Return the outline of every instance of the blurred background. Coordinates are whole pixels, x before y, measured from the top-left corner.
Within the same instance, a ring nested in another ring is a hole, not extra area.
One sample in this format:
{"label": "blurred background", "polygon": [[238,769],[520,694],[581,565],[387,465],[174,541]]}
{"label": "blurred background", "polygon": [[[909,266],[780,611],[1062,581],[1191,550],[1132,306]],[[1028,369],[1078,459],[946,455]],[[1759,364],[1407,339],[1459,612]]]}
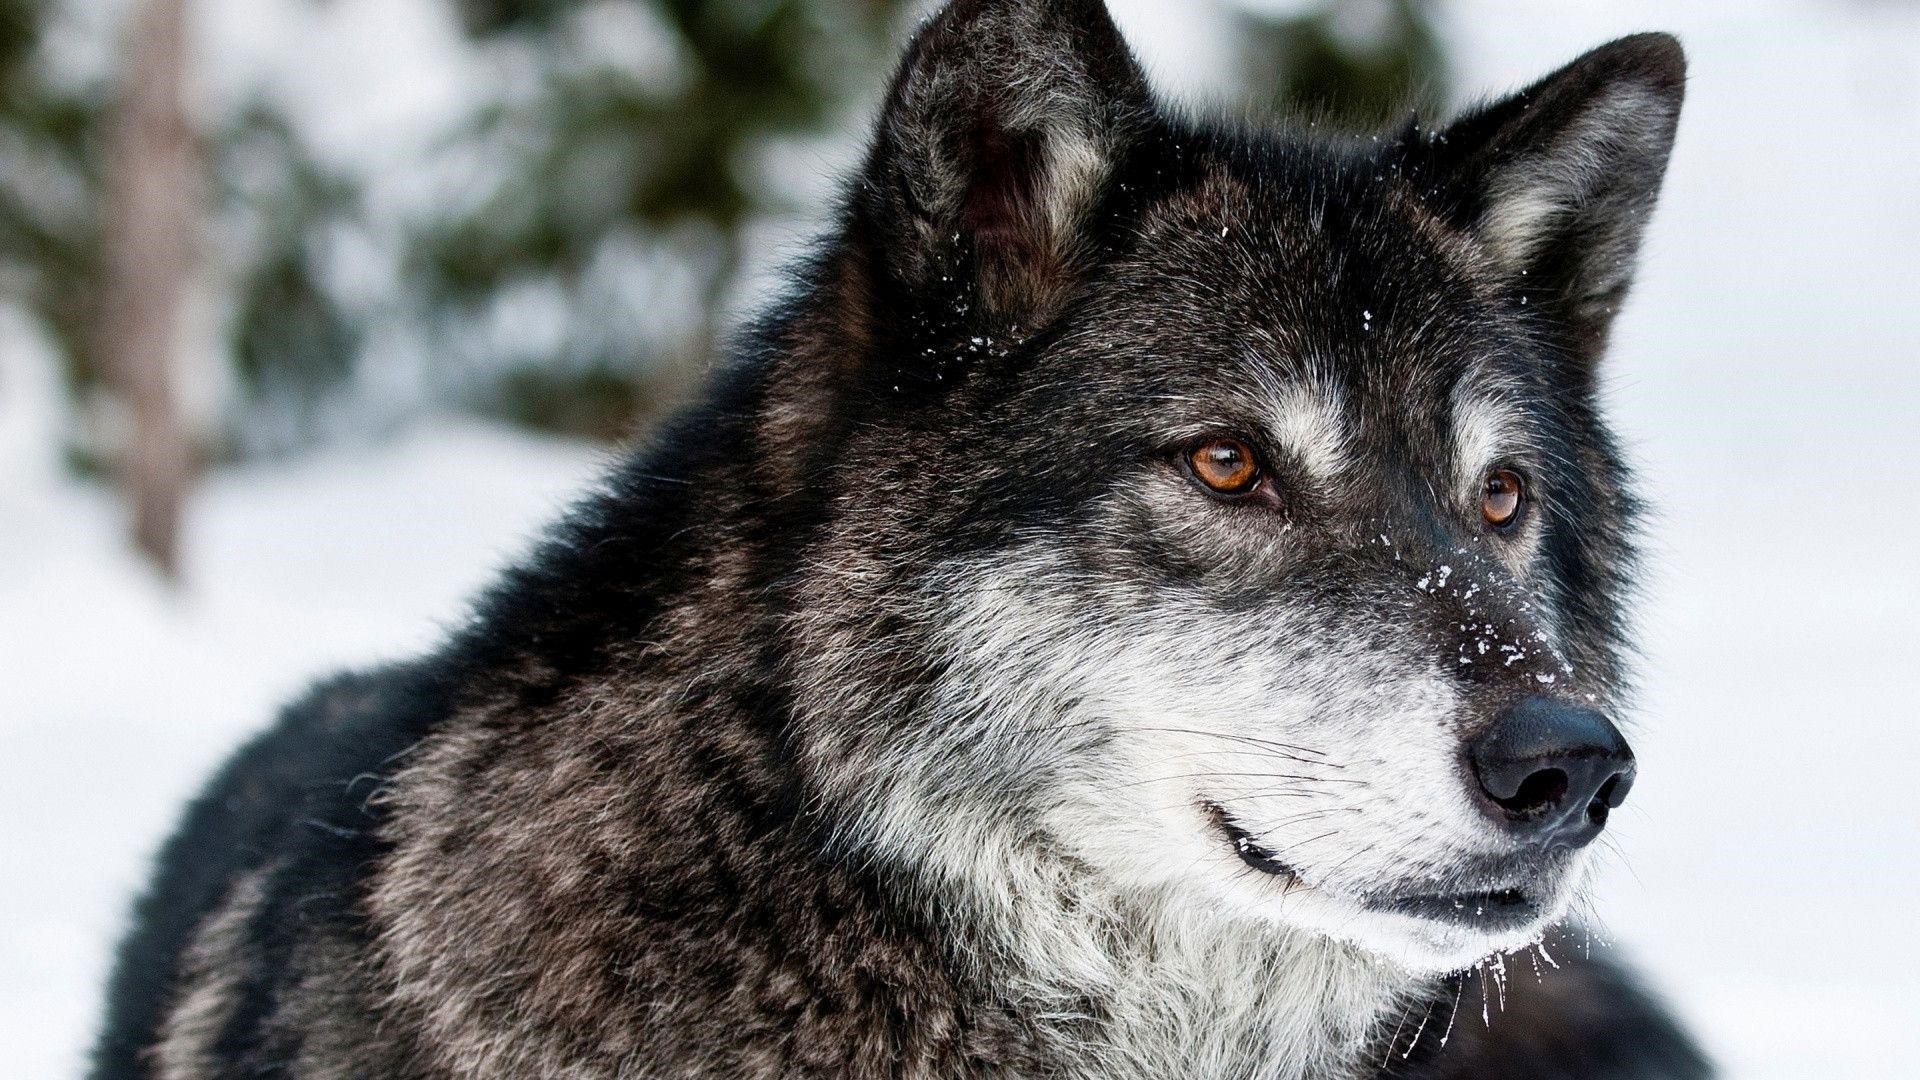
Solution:
{"label": "blurred background", "polygon": [[[313,676],[426,648],[471,594],[631,438],[700,383],[727,333],[760,306],[821,224],[921,2],[917,0],[0,0],[0,764],[0,1077],[76,1076],[124,909],[182,801],[228,749]],[[1511,89],[1610,37],[1644,28],[1678,31],[1692,54],[1692,83],[1673,169],[1612,358],[1612,408],[1656,504],[1638,749],[1644,770],[1600,892],[1601,936],[1638,959],[1720,1058],[1730,1078],[1909,1077],[1920,1018],[1920,952],[1910,928],[1920,884],[1920,812],[1906,791],[1920,767],[1920,573],[1913,550],[1920,500],[1920,5],[1889,0],[1564,0],[1108,0],[1165,95],[1253,117],[1302,108],[1359,124]]]}

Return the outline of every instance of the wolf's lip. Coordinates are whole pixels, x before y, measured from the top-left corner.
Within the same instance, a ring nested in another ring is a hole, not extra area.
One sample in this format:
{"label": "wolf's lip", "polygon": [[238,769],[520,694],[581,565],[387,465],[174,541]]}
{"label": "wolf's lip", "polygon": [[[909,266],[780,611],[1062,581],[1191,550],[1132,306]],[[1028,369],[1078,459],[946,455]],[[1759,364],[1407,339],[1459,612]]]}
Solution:
{"label": "wolf's lip", "polygon": [[1518,887],[1493,890],[1383,897],[1371,902],[1368,906],[1436,921],[1493,930],[1515,929],[1536,921],[1546,913],[1546,904],[1541,900]]}
{"label": "wolf's lip", "polygon": [[1201,806],[1218,831],[1228,842],[1239,859],[1252,869],[1275,876],[1293,876],[1296,872],[1241,827],[1217,804],[1205,801]]}

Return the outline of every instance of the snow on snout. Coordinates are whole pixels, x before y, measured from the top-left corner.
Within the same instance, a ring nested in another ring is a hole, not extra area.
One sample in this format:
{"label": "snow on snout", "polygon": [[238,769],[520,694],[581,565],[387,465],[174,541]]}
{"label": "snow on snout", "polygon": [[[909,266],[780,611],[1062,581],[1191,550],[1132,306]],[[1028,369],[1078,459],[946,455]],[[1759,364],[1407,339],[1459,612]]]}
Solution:
{"label": "snow on snout", "polygon": [[1462,547],[1445,559],[1435,561],[1413,584],[1419,592],[1434,599],[1451,601],[1464,616],[1453,627],[1459,635],[1456,665],[1463,668],[1479,664],[1505,669],[1521,665],[1521,672],[1542,686],[1552,686],[1575,672],[1555,645],[1552,637],[1538,622],[1547,613],[1504,572],[1485,570],[1482,559]]}

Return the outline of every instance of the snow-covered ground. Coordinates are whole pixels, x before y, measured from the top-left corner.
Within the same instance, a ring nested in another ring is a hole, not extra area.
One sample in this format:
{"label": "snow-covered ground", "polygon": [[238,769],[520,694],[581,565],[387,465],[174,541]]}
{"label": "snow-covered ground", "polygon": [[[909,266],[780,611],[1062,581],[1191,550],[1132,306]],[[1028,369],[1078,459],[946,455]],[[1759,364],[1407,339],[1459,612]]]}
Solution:
{"label": "snow-covered ground", "polygon": [[[1615,940],[1638,957],[1711,1044],[1733,1080],[1910,1077],[1920,1017],[1920,955],[1910,915],[1920,888],[1920,815],[1910,794],[1920,759],[1920,560],[1912,553],[1920,503],[1920,8],[1868,3],[1466,2],[1448,8],[1465,84],[1493,89],[1526,80],[1613,34],[1657,26],[1682,31],[1695,63],[1679,151],[1636,295],[1616,338],[1615,411],[1662,509],[1648,610],[1645,706],[1635,736],[1643,777],[1617,827],[1623,853],[1598,902]],[[385,446],[215,475],[194,510],[188,594],[170,597],[123,554],[115,504],[59,478],[43,455],[45,381],[29,350],[0,350],[0,834],[0,1078],[74,1076],[122,908],[180,801],[224,752],[314,674],[421,648],[476,586],[595,471],[594,451],[489,430],[439,424]],[[1169,17],[1177,0],[1115,0],[1153,69],[1174,75],[1200,43]]]}
{"label": "snow-covered ground", "polygon": [[188,794],[227,751],[308,680],[331,669],[416,652],[461,611],[462,600],[594,474],[595,451],[482,429],[435,426],[393,446],[287,467],[236,471],[215,477],[198,502],[188,544],[190,593],[171,596],[123,553],[119,508],[95,490],[0,488],[0,755],[7,776],[0,792],[0,1078],[32,1080],[78,1076],[78,1054],[95,1021],[106,956],[147,858]]}

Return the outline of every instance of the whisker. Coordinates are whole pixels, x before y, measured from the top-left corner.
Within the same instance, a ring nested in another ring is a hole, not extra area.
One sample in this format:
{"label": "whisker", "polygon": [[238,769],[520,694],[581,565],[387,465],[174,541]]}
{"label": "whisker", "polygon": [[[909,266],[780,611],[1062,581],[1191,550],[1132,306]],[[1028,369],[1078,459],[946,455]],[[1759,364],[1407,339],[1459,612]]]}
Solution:
{"label": "whisker", "polygon": [[[1238,733],[1226,733],[1178,727],[1142,727],[1135,730],[1197,735],[1250,744],[1294,753],[1305,754],[1318,759],[1325,759],[1326,753],[1309,748]],[[1328,762],[1329,767],[1343,767]]]}
{"label": "whisker", "polygon": [[1319,791],[1305,791],[1280,788],[1268,791],[1245,795],[1209,797],[1207,801],[1223,805],[1239,802],[1245,802],[1257,799],[1280,798],[1325,798],[1327,793]]}
{"label": "whisker", "polygon": [[[1326,793],[1318,792],[1279,790],[1261,797],[1274,799],[1289,798],[1324,798]],[[1192,807],[1192,803],[1184,801],[1157,805],[1153,809],[1163,811]],[[1249,797],[1210,798],[1206,799],[1207,803],[1221,805],[1237,801],[1243,801]],[[1327,808],[1330,810],[1347,808]]]}

